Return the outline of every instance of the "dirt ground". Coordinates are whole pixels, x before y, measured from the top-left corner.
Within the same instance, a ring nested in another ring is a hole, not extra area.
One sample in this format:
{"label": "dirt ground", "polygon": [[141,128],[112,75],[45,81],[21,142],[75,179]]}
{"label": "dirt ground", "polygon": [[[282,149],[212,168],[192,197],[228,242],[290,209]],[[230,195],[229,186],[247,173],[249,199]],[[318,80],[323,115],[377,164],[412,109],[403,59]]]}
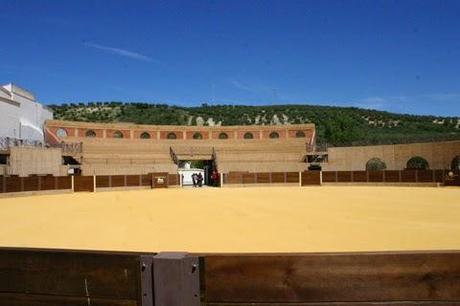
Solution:
{"label": "dirt ground", "polygon": [[142,190],[36,196],[0,199],[0,246],[141,251],[238,252],[307,252],[460,249],[460,188],[346,187],[273,187]]}

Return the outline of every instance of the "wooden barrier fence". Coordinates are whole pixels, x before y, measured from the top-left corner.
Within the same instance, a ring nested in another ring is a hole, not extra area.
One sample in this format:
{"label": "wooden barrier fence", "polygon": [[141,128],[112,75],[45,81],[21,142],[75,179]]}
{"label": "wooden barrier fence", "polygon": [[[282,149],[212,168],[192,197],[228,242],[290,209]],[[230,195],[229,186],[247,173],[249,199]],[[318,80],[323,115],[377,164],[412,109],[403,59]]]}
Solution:
{"label": "wooden barrier fence", "polygon": [[449,170],[389,170],[385,171],[322,171],[322,183],[351,183],[355,182],[360,183],[444,183],[446,179]]}
{"label": "wooden barrier fence", "polygon": [[[50,175],[44,176],[31,176],[27,177],[11,176],[0,176],[0,193],[9,193],[33,191],[66,190],[72,190],[76,192],[93,192],[99,188],[132,187],[152,186],[152,174],[134,175],[90,176],[54,176]],[[172,186],[179,185],[179,176],[176,174],[167,174],[167,185]]]}
{"label": "wooden barrier fence", "polygon": [[31,191],[63,190],[70,190],[72,187],[71,181],[71,177],[67,176],[56,176],[49,175],[45,176],[31,176],[27,177],[11,176],[10,177],[0,176],[0,193],[22,192]]}
{"label": "wooden barrier fence", "polygon": [[[272,172],[262,173],[240,172],[231,172],[223,174],[223,184],[258,184],[289,183],[300,184],[301,176],[299,172]],[[319,185],[320,182],[319,177],[319,172],[315,172],[304,172],[303,176],[310,178],[316,177],[318,178],[317,182],[311,179],[312,183]]]}
{"label": "wooden barrier fence", "polygon": [[[449,170],[398,170],[393,171],[324,171],[284,172],[253,173],[249,172],[232,172],[223,174],[223,185],[242,184],[248,185],[255,184],[297,184],[302,186],[313,185],[320,185],[324,183],[440,183],[449,186],[460,186],[460,172],[455,172],[453,177],[448,176]],[[0,193],[9,193],[31,191],[60,190],[72,190],[76,192],[92,192],[100,188],[133,187],[145,187],[152,186],[152,178],[155,173],[141,175],[120,175],[74,176],[73,181],[71,176],[31,176],[27,177],[9,176],[0,176]],[[178,186],[180,182],[178,174],[169,174],[165,173],[167,186]]]}
{"label": "wooden barrier fence", "polygon": [[[315,171],[293,172],[274,172],[262,173],[240,172],[231,172],[224,174],[223,180],[224,184],[253,184],[290,183],[297,183],[303,186],[310,185],[319,185],[323,183],[445,183],[447,179],[448,170],[399,170],[392,171]],[[460,183],[454,183],[460,180],[459,174],[453,179],[449,180],[449,184],[460,186]]]}
{"label": "wooden barrier fence", "polygon": [[55,305],[80,306],[84,305],[105,306],[226,306],[353,305],[460,305],[460,251],[348,253],[264,254],[219,254],[151,253],[110,252],[0,248],[0,305],[19,306]]}

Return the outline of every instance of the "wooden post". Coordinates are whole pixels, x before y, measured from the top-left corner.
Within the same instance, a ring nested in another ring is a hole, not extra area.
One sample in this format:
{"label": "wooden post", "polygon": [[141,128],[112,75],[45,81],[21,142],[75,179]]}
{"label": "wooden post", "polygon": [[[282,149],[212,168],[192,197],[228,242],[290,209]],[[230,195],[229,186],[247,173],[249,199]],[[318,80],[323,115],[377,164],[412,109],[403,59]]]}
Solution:
{"label": "wooden post", "polygon": [[198,257],[192,256],[185,253],[160,253],[152,258],[154,266],[153,273],[154,298],[156,306],[200,306],[200,280],[199,261]]}
{"label": "wooden post", "polygon": [[93,192],[96,192],[96,175],[93,175]]}
{"label": "wooden post", "polygon": [[74,192],[74,175],[72,175],[71,178],[71,191]]}
{"label": "wooden post", "polygon": [[323,172],[321,169],[320,174],[320,186],[323,185]]}
{"label": "wooden post", "polygon": [[183,183],[182,174],[179,173],[178,176],[179,174],[179,186],[182,187],[183,187]]}
{"label": "wooden post", "polygon": [[149,255],[140,255],[140,264],[141,286],[142,302],[140,306],[153,306],[153,298],[154,300],[153,293],[153,256]]}
{"label": "wooden post", "polygon": [[223,187],[224,183],[224,175],[226,174],[222,173],[220,175],[220,187]]}
{"label": "wooden post", "polygon": [[303,172],[299,171],[299,185],[301,188],[302,184],[302,173]]}

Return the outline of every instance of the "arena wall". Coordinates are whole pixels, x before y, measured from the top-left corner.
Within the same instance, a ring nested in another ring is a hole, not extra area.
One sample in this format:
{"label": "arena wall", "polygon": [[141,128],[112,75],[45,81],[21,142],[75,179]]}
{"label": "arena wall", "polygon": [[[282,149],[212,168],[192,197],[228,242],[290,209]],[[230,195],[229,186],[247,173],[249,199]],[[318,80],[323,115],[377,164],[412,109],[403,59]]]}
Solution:
{"label": "arena wall", "polygon": [[452,161],[455,157],[460,155],[460,141],[451,141],[447,142],[422,143],[408,144],[371,146],[344,147],[328,148],[328,162],[323,164],[322,169],[328,171],[353,171],[366,170],[366,165],[369,160],[373,158],[378,158],[384,161],[388,170],[401,170],[406,168],[407,161],[413,157],[419,156],[427,160],[431,169],[450,169]]}
{"label": "arena wall", "polygon": [[10,149],[9,164],[6,169],[7,174],[12,175],[27,176],[33,174],[42,175],[51,174],[55,176],[63,175],[67,175],[67,167],[62,165],[62,156],[61,149],[55,148],[21,147],[14,147]]}

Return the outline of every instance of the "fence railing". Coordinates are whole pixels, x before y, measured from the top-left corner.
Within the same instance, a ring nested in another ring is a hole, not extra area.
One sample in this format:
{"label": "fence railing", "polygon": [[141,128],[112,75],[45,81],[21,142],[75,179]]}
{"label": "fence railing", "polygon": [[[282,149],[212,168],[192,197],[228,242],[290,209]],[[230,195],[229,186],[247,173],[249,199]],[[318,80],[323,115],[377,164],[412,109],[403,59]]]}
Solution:
{"label": "fence railing", "polygon": [[48,175],[46,176],[31,176],[27,177],[11,176],[8,177],[4,176],[0,176],[0,193],[24,192],[31,191],[37,191],[60,190],[72,190],[72,178],[69,176],[56,176]]}
{"label": "fence railing", "polygon": [[0,304],[28,306],[45,305],[57,305],[166,306],[290,305],[460,305],[460,251],[341,253],[279,254],[208,254],[112,252],[0,248]]}
{"label": "fence railing", "polygon": [[224,185],[241,184],[275,184],[297,183],[303,186],[308,185],[319,185],[325,183],[444,183],[451,185],[460,185],[460,178],[457,173],[451,180],[448,176],[449,170],[398,170],[392,171],[315,171],[293,172],[270,172],[264,173],[242,172],[232,172],[224,174],[223,179]]}
{"label": "fence railing", "polygon": [[[141,175],[112,175],[90,176],[51,176],[53,175],[24,177],[14,176],[0,176],[0,193],[10,193],[19,192],[38,191],[61,190],[71,190],[77,192],[83,192],[81,191],[92,192],[97,191],[98,188],[137,187],[153,187],[152,183],[155,173]],[[173,174],[161,173],[165,178],[164,186],[178,186],[180,182],[178,174]]]}
{"label": "fence railing", "polygon": [[58,143],[54,144],[41,142],[36,140],[22,139],[6,137],[0,137],[0,150],[8,150],[13,147],[26,147],[49,148],[60,148],[64,154],[75,154],[82,153],[82,149],[83,143]]}
{"label": "fence railing", "polygon": [[441,169],[437,170],[396,170],[374,171],[322,171],[322,182],[325,183],[444,183],[448,174],[449,170],[444,170]]}

